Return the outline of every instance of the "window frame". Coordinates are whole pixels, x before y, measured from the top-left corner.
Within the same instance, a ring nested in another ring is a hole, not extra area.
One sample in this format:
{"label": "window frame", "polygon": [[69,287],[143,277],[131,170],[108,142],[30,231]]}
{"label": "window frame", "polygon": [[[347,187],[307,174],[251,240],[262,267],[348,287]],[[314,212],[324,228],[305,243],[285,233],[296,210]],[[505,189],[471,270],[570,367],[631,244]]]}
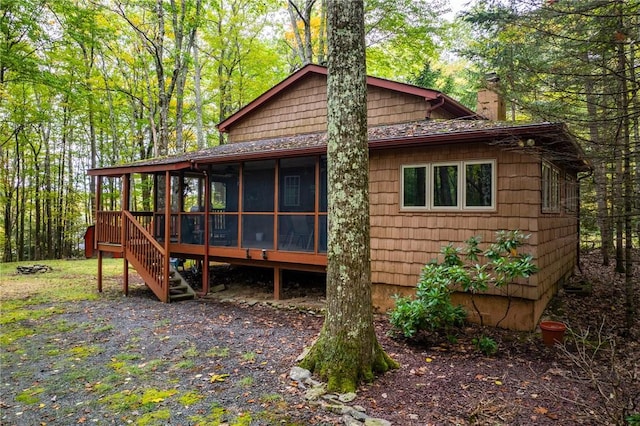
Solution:
{"label": "window frame", "polygon": [[[496,210],[497,186],[497,174],[496,161],[494,158],[489,160],[473,160],[463,161],[462,180],[463,189],[462,194],[462,205],[464,210],[485,211],[491,211]],[[466,181],[467,172],[466,165],[475,165],[478,164],[491,164],[491,204],[488,206],[467,206],[466,204],[467,194]]]}
{"label": "window frame", "polygon": [[[429,187],[428,193],[430,194],[428,205],[431,210],[460,210],[461,206],[461,199],[460,182],[461,172],[460,168],[461,162],[444,162],[440,163],[430,163],[430,174],[427,176],[431,178],[427,183]],[[456,205],[448,206],[435,205],[435,188],[436,184],[435,173],[437,167],[444,167],[455,166],[457,169],[456,184],[455,193],[456,191],[455,204]]]}
{"label": "window frame", "polygon": [[[431,169],[430,165],[427,163],[421,163],[419,164],[409,164],[401,166],[400,185],[400,202],[401,210],[410,211],[420,211],[429,210],[430,201],[429,200],[429,191],[430,191],[428,183],[429,181],[428,179]],[[424,206],[405,206],[405,193],[404,189],[405,181],[405,177],[404,179],[406,169],[414,169],[417,168],[425,168],[425,178],[428,180],[425,183],[425,202]]]}
{"label": "window frame", "polygon": [[[474,159],[470,160],[451,161],[420,163],[402,164],[400,168],[400,211],[410,212],[413,211],[433,211],[440,212],[444,211],[453,212],[490,211],[495,211],[497,208],[497,163],[496,159]],[[467,206],[466,203],[466,166],[475,164],[491,164],[491,206]],[[433,174],[437,166],[457,166],[457,171],[456,206],[434,206],[434,190],[435,180]],[[425,206],[405,206],[405,169],[425,168]]]}
{"label": "window frame", "polygon": [[[561,199],[560,190],[560,170],[550,162],[546,161],[542,161],[541,166],[541,209],[542,213],[560,213],[560,197]],[[548,169],[548,178],[545,174],[545,169]]]}

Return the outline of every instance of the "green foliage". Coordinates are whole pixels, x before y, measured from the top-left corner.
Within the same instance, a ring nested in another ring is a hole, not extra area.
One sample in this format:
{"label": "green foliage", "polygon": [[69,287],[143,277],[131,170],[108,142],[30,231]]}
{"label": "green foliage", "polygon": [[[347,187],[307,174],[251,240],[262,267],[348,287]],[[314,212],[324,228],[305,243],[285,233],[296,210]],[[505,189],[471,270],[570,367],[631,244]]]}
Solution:
{"label": "green foliage", "polygon": [[493,339],[489,337],[485,336],[480,336],[482,337],[472,339],[472,342],[478,351],[482,352],[484,355],[491,356],[497,353],[498,347],[497,342]]}
{"label": "green foliage", "polygon": [[[441,331],[460,324],[465,318],[464,310],[451,304],[451,294],[457,287],[472,294],[484,292],[490,287],[503,287],[520,278],[527,278],[538,270],[531,255],[522,253],[518,251],[529,237],[517,231],[499,231],[496,235],[496,242],[492,244],[483,252],[480,248],[480,238],[475,236],[468,239],[465,248],[454,247],[452,243],[440,249],[444,259],[439,265],[435,260],[423,268],[417,287],[415,299],[403,298],[396,298],[396,306],[390,313],[390,321],[395,330],[402,333],[406,337],[413,337],[420,331]],[[481,263],[481,257],[487,260]]]}
{"label": "green foliage", "polygon": [[432,331],[438,331],[445,330],[453,326],[461,325],[464,320],[466,313],[462,307],[452,305],[451,300],[451,294],[453,290],[447,277],[447,272],[451,267],[445,264],[439,265],[435,263],[430,263],[423,268],[418,285],[415,299],[403,298],[396,298],[396,306],[390,313],[390,321],[395,330],[408,338],[415,337],[418,332],[423,330]]}
{"label": "green foliage", "polygon": [[636,413],[627,417],[625,420],[629,425],[630,426],[640,426],[640,413]]}

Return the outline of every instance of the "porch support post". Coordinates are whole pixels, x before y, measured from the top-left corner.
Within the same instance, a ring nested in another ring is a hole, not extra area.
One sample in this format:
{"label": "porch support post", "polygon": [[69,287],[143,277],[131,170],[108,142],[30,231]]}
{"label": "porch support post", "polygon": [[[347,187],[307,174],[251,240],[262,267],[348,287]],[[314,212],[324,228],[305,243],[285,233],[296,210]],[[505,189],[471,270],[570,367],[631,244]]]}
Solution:
{"label": "porch support post", "polygon": [[210,197],[211,199],[210,190],[211,192],[209,174],[208,170],[204,170],[205,180],[205,193],[204,195],[205,209],[204,219],[205,217],[203,241],[204,247],[204,254],[202,270],[202,295],[206,295],[209,290],[209,239],[210,231],[209,227],[210,219]]}
{"label": "porch support post", "polygon": [[102,282],[103,256],[103,252],[100,250],[98,250],[98,260],[97,285],[97,289],[100,294],[103,290],[102,286]]}
{"label": "porch support post", "polygon": [[122,209],[121,228],[121,243],[123,262],[123,291],[126,297],[128,296],[129,286],[129,276],[127,254],[128,248],[127,221],[124,212],[129,210],[130,177],[129,173],[122,176],[122,198],[121,203]]}
{"label": "porch support post", "polygon": [[171,223],[171,178],[169,170],[165,171],[165,228],[164,233],[165,237],[164,244],[164,249],[165,253],[163,265],[163,277],[164,293],[163,298],[165,303],[169,301],[169,287],[170,283],[169,276],[170,255]]}
{"label": "porch support post", "polygon": [[282,272],[280,268],[281,267],[275,266],[274,269],[274,300],[281,300],[282,296],[281,292],[282,292],[281,286],[282,278]]}
{"label": "porch support post", "polygon": [[103,254],[101,250],[98,250],[98,243],[99,235],[101,227],[98,223],[98,213],[101,209],[102,178],[102,176],[96,176],[97,183],[96,185],[95,204],[94,202],[95,211],[93,212],[95,224],[93,241],[94,249],[97,250],[98,255],[97,288],[98,292],[102,294],[102,280]]}

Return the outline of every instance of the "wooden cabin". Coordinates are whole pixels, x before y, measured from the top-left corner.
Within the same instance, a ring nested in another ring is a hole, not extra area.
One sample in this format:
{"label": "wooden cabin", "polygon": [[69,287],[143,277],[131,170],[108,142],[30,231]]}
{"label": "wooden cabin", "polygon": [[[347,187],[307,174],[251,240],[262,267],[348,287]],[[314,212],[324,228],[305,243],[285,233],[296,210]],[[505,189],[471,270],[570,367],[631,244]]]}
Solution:
{"label": "wooden cabin", "polygon": [[[440,92],[369,76],[368,80],[372,294],[374,306],[382,312],[393,306],[393,294],[412,294],[423,265],[438,256],[440,248],[448,243],[461,244],[472,235],[480,235],[485,242],[494,241],[496,230],[520,230],[531,235],[527,248],[541,271],[526,281],[509,286],[510,311],[502,326],[531,331],[560,284],[573,273],[578,257],[578,172],[588,170],[582,152],[562,124],[504,122],[504,105],[491,90],[480,95],[480,115]],[[218,125],[219,130],[228,134],[228,144],[185,154],[90,170],[89,174],[97,177],[95,245],[101,269],[103,253],[123,255],[125,270],[132,264],[161,301],[171,301],[170,258],[188,258],[200,261],[269,267],[274,271],[274,299],[280,299],[282,270],[324,271],[326,267],[327,233],[326,68],[308,64]],[[502,318],[508,299],[497,292],[476,298],[486,325]],[[203,268],[202,294],[208,293],[208,268]],[[463,294],[455,296],[460,303],[469,303]]]}

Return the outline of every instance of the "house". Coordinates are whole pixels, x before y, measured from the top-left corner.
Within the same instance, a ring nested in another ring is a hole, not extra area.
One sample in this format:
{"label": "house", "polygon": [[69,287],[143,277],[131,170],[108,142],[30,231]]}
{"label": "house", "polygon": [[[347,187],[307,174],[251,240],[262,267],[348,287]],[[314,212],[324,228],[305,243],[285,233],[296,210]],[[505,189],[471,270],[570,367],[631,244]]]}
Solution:
{"label": "house", "polygon": [[[374,305],[380,312],[393,307],[393,294],[411,294],[424,264],[435,258],[444,244],[460,244],[474,234],[492,242],[496,231],[518,229],[531,235],[527,247],[541,271],[525,281],[509,286],[509,298],[498,292],[475,297],[486,325],[500,321],[509,303],[509,314],[501,324],[512,329],[533,330],[542,312],[563,281],[573,273],[578,257],[578,172],[589,170],[581,151],[562,124],[504,122],[504,105],[490,89],[479,96],[481,116],[440,92],[368,76],[372,295]],[[103,253],[123,255],[125,268],[132,264],[161,301],[171,301],[170,258],[190,258],[202,261],[270,267],[274,272],[274,298],[280,298],[282,270],[324,271],[326,267],[327,231],[326,68],[308,64],[219,124],[219,130],[228,134],[228,144],[185,154],[90,170],[89,174],[97,177],[96,247],[101,269]],[[203,293],[208,292],[208,268],[203,269]],[[464,295],[456,295],[458,302],[469,303]]]}

